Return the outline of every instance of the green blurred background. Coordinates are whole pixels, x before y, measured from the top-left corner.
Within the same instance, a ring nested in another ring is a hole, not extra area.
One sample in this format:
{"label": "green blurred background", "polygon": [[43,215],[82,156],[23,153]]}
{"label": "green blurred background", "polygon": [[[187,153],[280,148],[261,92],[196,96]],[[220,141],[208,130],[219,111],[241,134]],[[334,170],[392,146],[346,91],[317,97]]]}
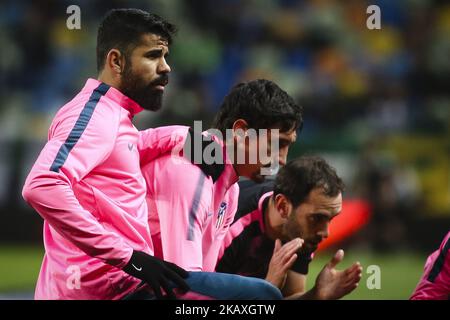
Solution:
{"label": "green blurred background", "polygon": [[[303,154],[316,154],[325,157],[337,170],[347,185],[344,198],[364,200],[372,206],[372,218],[364,228],[340,245],[348,253],[343,266],[359,259],[364,267],[377,264],[381,269],[381,290],[368,290],[365,283],[368,276],[365,272],[360,287],[348,299],[407,299],[418,281],[427,256],[437,248],[450,226],[450,75],[450,5],[445,0],[246,0],[176,0],[130,1],[2,0],[0,6],[0,182],[0,298],[31,298],[43,253],[41,218],[22,201],[21,192],[23,182],[45,141],[49,124],[57,109],[77,93],[88,77],[96,77],[95,54],[96,31],[102,15],[112,7],[136,7],[158,13],[180,27],[169,60],[172,70],[162,112],[144,113],[136,118],[139,129],[170,124],[192,125],[194,120],[203,120],[206,129],[225,95],[235,83],[257,78],[267,78],[275,81],[304,107],[304,127],[290,153],[290,159]],[[81,30],[69,30],[66,26],[68,5],[79,5],[81,12]],[[366,8],[373,4],[381,8],[381,30],[368,30]],[[319,254],[311,266],[310,283],[332,252]]]}
{"label": "green blurred background", "polygon": [[[416,285],[423,269],[424,257],[416,253],[386,254],[369,253],[362,251],[350,251],[345,257],[343,262],[338,265],[338,269],[344,269],[354,262],[359,261],[363,267],[363,276],[358,288],[343,299],[408,299]],[[43,253],[42,247],[36,246],[0,246],[0,299],[28,299],[32,298],[33,289],[38,275]],[[315,258],[311,264],[307,282],[308,290],[314,285],[314,281],[317,275],[323,267],[331,258],[333,252],[321,252]],[[380,275],[381,285],[380,289],[369,289],[367,285],[371,273],[366,273],[369,265],[377,265],[380,269]]]}

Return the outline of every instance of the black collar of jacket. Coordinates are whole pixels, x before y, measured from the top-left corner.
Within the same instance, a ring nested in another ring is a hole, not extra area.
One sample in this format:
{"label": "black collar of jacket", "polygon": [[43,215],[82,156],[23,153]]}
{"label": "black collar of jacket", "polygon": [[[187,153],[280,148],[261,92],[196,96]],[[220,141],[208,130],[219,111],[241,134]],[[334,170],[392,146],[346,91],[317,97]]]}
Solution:
{"label": "black collar of jacket", "polygon": [[[205,175],[210,176],[213,180],[214,184],[216,182],[224,170],[225,168],[225,161],[222,148],[219,143],[211,139],[205,140],[205,138],[201,132],[195,131],[191,128],[189,128],[188,136],[190,135],[187,139],[184,147],[184,151],[185,157],[189,159],[191,162],[199,167]],[[214,144],[211,149],[214,153],[217,151],[221,153],[217,155],[212,153],[212,158],[216,159],[216,157],[222,161],[219,163],[214,162],[211,164],[206,164],[203,158],[204,154],[204,150],[211,144]],[[193,142],[201,140],[201,159],[198,159],[199,156],[195,157],[194,148],[195,143]]]}

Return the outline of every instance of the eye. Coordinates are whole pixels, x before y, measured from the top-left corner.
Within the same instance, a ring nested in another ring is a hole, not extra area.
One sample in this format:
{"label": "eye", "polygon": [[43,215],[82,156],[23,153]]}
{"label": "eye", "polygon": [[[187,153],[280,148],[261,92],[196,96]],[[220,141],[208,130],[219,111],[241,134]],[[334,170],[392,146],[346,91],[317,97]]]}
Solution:
{"label": "eye", "polygon": [[317,215],[312,215],[311,217],[311,221],[316,224],[322,223],[326,221],[328,221],[328,217],[324,215],[320,215],[316,214]]}
{"label": "eye", "polygon": [[160,57],[161,57],[162,53],[162,50],[153,50],[148,52],[144,55],[148,58],[152,59],[156,59]]}

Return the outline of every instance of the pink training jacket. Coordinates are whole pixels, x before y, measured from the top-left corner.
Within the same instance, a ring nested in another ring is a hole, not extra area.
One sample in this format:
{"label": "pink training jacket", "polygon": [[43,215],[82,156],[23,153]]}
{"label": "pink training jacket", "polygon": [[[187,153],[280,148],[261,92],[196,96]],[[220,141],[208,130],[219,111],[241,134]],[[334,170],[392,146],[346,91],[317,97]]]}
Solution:
{"label": "pink training jacket", "polygon": [[439,249],[432,253],[428,258],[425,265],[425,270],[423,275],[412,295],[410,299],[413,300],[446,300],[450,299],[450,231],[449,231],[441,244]]}
{"label": "pink training jacket", "polygon": [[[221,244],[233,220],[237,207],[239,188],[237,184],[238,177],[230,160],[227,156],[223,142],[213,136],[211,137],[221,150],[222,164],[215,164],[199,166],[183,155],[183,151],[168,153],[143,166],[142,171],[147,184],[147,202],[149,210],[149,221],[153,243],[155,247],[155,256],[174,263],[190,271],[203,271],[214,272]],[[184,139],[188,133],[188,127],[180,128],[171,133],[177,141]],[[159,179],[152,179],[156,175]]]}
{"label": "pink training jacket", "polygon": [[136,288],[141,281],[128,275],[121,270],[130,259],[133,249],[154,254],[148,224],[148,213],[145,199],[146,187],[140,168],[140,161],[148,161],[176,145],[179,141],[159,139],[167,128],[138,131],[132,123],[132,117],[143,109],[116,89],[94,79],[89,79],[79,94],[58,111],[49,129],[48,140],[27,178],[23,190],[23,197],[44,219],[44,237],[45,253],[35,292],[35,299],[119,299]]}

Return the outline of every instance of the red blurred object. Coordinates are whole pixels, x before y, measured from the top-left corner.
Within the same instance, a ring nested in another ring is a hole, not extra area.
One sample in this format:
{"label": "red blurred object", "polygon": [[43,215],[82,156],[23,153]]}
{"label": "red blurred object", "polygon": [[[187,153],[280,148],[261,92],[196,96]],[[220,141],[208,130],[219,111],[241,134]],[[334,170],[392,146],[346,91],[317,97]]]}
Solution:
{"label": "red blurred object", "polygon": [[367,224],[371,216],[371,206],[367,201],[355,199],[356,200],[347,200],[343,201],[343,205],[341,213],[332,220],[329,227],[329,237],[320,244],[317,251],[320,251],[337,244],[360,230],[363,226]]}

